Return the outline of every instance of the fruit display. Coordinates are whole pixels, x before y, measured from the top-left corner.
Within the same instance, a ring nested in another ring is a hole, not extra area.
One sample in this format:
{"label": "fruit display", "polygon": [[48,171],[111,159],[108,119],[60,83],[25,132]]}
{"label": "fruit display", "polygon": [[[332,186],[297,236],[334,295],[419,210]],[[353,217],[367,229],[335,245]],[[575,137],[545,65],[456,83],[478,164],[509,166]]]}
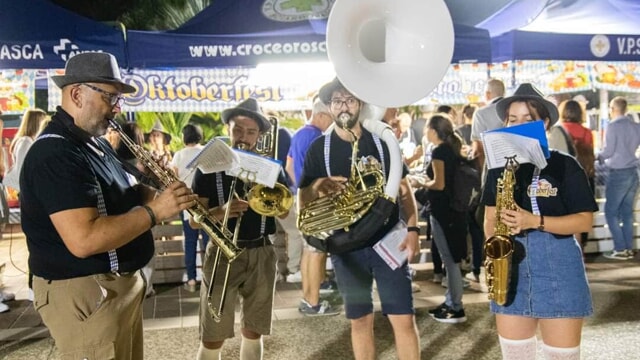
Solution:
{"label": "fruit display", "polygon": [[640,73],[637,62],[609,63],[599,62],[592,67],[595,74],[595,81],[601,85],[619,88],[627,88],[630,90],[638,91],[640,88]]}
{"label": "fruit display", "polygon": [[550,87],[555,92],[560,92],[570,90],[575,90],[583,88],[589,85],[589,78],[588,74],[583,66],[576,66],[575,62],[566,60],[564,68],[551,82]]}
{"label": "fruit display", "polygon": [[0,73],[0,111],[7,114],[11,113],[18,114],[23,112],[30,107],[33,107],[32,101],[33,101],[33,93],[35,89],[32,71],[20,70],[2,70]]}

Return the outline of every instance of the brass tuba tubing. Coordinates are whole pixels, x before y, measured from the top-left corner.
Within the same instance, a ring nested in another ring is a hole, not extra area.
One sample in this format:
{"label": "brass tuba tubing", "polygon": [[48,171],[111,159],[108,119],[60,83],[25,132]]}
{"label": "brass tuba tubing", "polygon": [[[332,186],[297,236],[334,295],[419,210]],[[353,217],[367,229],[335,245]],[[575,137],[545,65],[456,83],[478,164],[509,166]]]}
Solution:
{"label": "brass tuba tubing", "polygon": [[[217,219],[211,216],[207,210],[199,201],[195,205],[187,210],[194,220],[201,225],[203,230],[209,235],[211,239],[224,254],[230,263],[239,256],[242,250],[228,240],[230,232],[225,228],[219,225]],[[159,165],[144,148],[134,142],[122,129],[118,123],[111,119],[109,121],[111,127],[120,134],[120,139],[140,162],[154,174],[161,183],[163,187],[167,187],[172,183],[180,180],[171,172],[166,170]]]}
{"label": "brass tuba tubing", "polygon": [[[304,208],[300,209],[297,220],[298,227],[303,234],[322,239],[326,239],[332,235],[334,231],[342,229],[348,231],[349,227],[362,218],[370,209],[377,198],[383,195],[383,188],[385,181],[379,164],[373,165],[369,164],[360,169],[357,162],[358,146],[358,138],[349,128],[343,130],[350,132],[353,138],[352,147],[350,175],[344,190],[334,196],[318,198],[306,204]],[[373,183],[368,186],[364,180],[365,176],[373,176]],[[340,119],[344,121],[349,119]]]}

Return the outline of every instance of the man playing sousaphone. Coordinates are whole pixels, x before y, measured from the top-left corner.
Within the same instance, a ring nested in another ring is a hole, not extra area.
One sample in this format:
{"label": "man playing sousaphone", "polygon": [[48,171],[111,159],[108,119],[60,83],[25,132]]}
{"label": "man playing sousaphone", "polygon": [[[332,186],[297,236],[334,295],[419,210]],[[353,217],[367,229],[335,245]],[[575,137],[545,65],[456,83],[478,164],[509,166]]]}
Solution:
{"label": "man playing sousaphone", "polygon": [[[208,244],[203,265],[203,283],[201,287],[200,322],[201,344],[196,359],[219,359],[224,341],[234,337],[234,310],[238,295],[242,298],[241,344],[240,359],[262,359],[262,336],[270,333],[277,258],[268,235],[275,233],[275,221],[273,217],[261,215],[252,209],[245,199],[251,185],[222,172],[204,174],[198,170],[195,174],[192,186],[194,192],[199,195],[201,203],[219,220],[224,220],[226,210],[229,218],[227,228],[237,236],[237,246],[244,250],[231,264],[222,309],[210,309],[211,303],[209,288],[214,267],[217,248],[212,242]],[[235,107],[222,112],[222,120],[228,127],[231,145],[235,148],[241,148],[247,151],[254,151],[260,135],[269,131],[271,125],[267,118],[260,112],[257,101],[251,98],[242,102]],[[212,294],[219,297],[222,291],[226,264],[226,259],[221,259],[222,266],[217,267]],[[211,311],[221,311],[218,321],[213,317]],[[282,175],[278,181],[283,184],[286,181]],[[221,301],[214,301],[212,305],[217,306]],[[198,225],[191,221],[193,228]],[[231,188],[235,182],[235,189]]]}
{"label": "man playing sousaphone", "polygon": [[[340,292],[344,300],[346,317],[351,320],[351,334],[353,351],[356,359],[375,359],[373,324],[372,283],[375,278],[384,314],[388,316],[394,332],[398,359],[418,359],[420,350],[412,300],[411,279],[407,262],[393,271],[371,246],[390,232],[400,217],[397,204],[392,215],[381,229],[361,247],[341,253],[334,253],[331,257]],[[300,184],[299,199],[301,208],[320,198],[337,194],[343,191],[351,173],[352,161],[347,154],[351,154],[354,140],[356,140],[359,151],[356,157],[371,156],[380,162],[386,177],[390,166],[390,157],[386,144],[362,127],[358,119],[364,103],[349,92],[337,78],[320,88],[319,97],[329,107],[335,123],[334,131],[315,140],[308,151]],[[400,246],[401,250],[407,250],[410,259],[419,252],[417,220],[417,211],[411,188],[406,179],[401,179],[399,200],[409,231]],[[405,176],[409,171],[405,167],[403,171]]]}

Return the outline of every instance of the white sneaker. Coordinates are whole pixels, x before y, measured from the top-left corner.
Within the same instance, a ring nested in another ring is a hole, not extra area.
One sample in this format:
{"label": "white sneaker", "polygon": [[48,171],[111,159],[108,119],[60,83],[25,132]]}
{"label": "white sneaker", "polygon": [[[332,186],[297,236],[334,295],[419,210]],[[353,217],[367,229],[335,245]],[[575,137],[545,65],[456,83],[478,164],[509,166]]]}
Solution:
{"label": "white sneaker", "polygon": [[301,273],[302,272],[298,271],[296,273],[290,274],[287,275],[286,280],[289,283],[298,283],[302,282],[302,278]]}
{"label": "white sneaker", "polygon": [[0,292],[0,302],[7,301],[11,301],[15,299],[15,294],[9,292],[1,291]]}
{"label": "white sneaker", "polygon": [[473,272],[469,272],[465,274],[464,278],[467,280],[474,282],[479,282],[479,275],[475,275]]}
{"label": "white sneaker", "polygon": [[2,313],[6,312],[10,310],[9,306],[1,302],[0,303],[0,313]]}
{"label": "white sneaker", "polygon": [[412,293],[420,292],[421,290],[420,286],[416,283],[415,282],[411,282],[411,285]]}
{"label": "white sneaker", "polygon": [[32,302],[34,301],[34,293],[32,289],[29,289],[28,292],[28,300]]}

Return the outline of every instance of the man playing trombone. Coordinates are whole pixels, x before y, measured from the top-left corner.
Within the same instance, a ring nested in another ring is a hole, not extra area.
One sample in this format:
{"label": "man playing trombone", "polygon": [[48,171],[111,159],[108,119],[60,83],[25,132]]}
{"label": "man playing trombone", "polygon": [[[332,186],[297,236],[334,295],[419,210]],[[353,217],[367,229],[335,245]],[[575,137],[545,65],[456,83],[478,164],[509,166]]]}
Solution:
{"label": "man playing trombone", "polygon": [[[201,342],[197,359],[219,359],[224,341],[234,337],[234,310],[239,295],[242,300],[241,330],[242,336],[240,352],[240,359],[262,359],[262,335],[270,335],[277,258],[269,238],[276,230],[274,217],[262,215],[251,208],[245,198],[252,184],[221,172],[205,174],[198,170],[194,176],[193,189],[210,213],[223,222],[233,235],[236,245],[243,251],[228,265],[228,261],[217,254],[218,248],[212,242],[207,246],[203,269],[203,286],[201,286],[200,329]],[[232,147],[254,152],[260,136],[267,133],[271,127],[271,123],[261,112],[255,99],[250,98],[242,102],[235,107],[222,112],[222,121],[227,124]],[[282,175],[278,182],[286,183]],[[279,216],[286,217],[287,211]],[[228,270],[228,277],[223,275]],[[192,222],[192,226],[198,226]]]}

